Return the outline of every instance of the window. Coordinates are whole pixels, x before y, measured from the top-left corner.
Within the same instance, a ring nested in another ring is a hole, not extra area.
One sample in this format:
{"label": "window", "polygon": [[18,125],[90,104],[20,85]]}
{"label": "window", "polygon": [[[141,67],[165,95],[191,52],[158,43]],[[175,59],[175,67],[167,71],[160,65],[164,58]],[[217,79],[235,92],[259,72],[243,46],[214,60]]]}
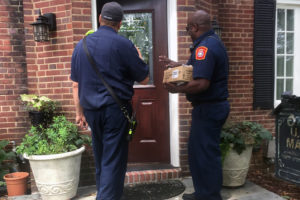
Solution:
{"label": "window", "polygon": [[300,95],[300,91],[299,87],[300,81],[300,47],[295,44],[300,44],[300,5],[295,5],[277,4],[276,16],[275,41],[275,75],[274,79],[275,83],[274,94],[274,105],[277,106],[280,102],[281,94],[286,91],[290,91],[294,94],[298,96]]}
{"label": "window", "polygon": [[[144,61],[149,65],[150,71],[150,80],[148,84],[151,85],[154,83],[153,76],[153,51],[152,30],[152,13],[126,13],[122,22],[122,25],[120,29],[119,34],[127,38],[132,41],[135,46],[139,49],[142,55]],[[134,83],[137,84],[139,83]]]}

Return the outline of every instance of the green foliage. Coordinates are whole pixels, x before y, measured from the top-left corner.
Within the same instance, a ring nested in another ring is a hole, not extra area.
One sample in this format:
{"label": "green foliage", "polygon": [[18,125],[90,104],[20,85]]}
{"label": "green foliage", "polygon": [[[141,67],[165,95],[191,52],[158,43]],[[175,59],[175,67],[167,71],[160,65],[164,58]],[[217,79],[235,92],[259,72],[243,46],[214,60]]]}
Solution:
{"label": "green foliage", "polygon": [[272,134],[258,123],[254,122],[244,121],[243,122],[229,123],[225,124],[222,129],[221,136],[221,141],[220,146],[222,154],[222,161],[224,161],[224,159],[227,154],[231,148],[235,150],[238,154],[240,154],[246,149],[246,145],[249,145],[260,146],[263,140],[271,140],[272,138]]}
{"label": "green foliage", "polygon": [[52,113],[57,109],[58,103],[59,102],[54,101],[47,97],[43,96],[39,96],[31,94],[23,94],[21,95],[20,96],[22,101],[25,105],[27,110],[30,111],[35,111],[47,113]]}
{"label": "green foliage", "polygon": [[22,143],[18,146],[16,151],[18,154],[22,154],[26,153],[28,155],[45,155],[63,153],[75,150],[79,148],[84,144],[91,144],[91,139],[88,135],[78,134],[78,130],[76,125],[71,122],[67,120],[65,116],[57,116],[53,118],[53,122],[48,127],[44,127],[40,125],[39,127],[32,126],[27,135],[23,139]]}
{"label": "green foliage", "polygon": [[[9,173],[11,166],[12,168],[11,164],[15,161],[16,157],[15,153],[11,151],[8,151],[6,148],[9,143],[9,141],[5,140],[1,140],[0,143],[0,186],[6,185],[3,179],[3,176],[8,173]],[[10,160],[9,161],[11,162],[4,162],[6,161]]]}

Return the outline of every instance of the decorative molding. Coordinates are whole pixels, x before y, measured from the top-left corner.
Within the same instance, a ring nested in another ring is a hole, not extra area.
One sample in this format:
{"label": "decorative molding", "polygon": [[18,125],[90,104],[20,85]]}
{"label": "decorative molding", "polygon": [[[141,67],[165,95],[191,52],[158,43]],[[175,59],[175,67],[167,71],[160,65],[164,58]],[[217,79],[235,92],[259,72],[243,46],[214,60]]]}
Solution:
{"label": "decorative molding", "polygon": [[74,185],[78,185],[79,179],[80,178],[76,178],[62,183],[54,184],[44,184],[36,180],[36,184],[38,188],[38,189],[42,195],[56,195],[65,194],[74,189]]}
{"label": "decorative molding", "polygon": [[250,168],[245,168],[247,169],[235,170],[223,170],[223,185],[230,186],[236,186],[243,185],[245,181],[246,175],[247,177],[248,169]]}

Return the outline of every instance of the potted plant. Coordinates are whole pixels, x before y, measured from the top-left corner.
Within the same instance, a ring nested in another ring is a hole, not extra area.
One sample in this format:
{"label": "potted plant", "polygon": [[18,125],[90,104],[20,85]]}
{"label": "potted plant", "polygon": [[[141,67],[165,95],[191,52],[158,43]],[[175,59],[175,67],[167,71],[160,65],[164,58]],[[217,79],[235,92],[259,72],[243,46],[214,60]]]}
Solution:
{"label": "potted plant", "polygon": [[8,146],[9,142],[8,140],[1,140],[0,143],[0,194],[2,194],[6,192],[6,184],[3,178],[3,176],[11,171],[11,162],[9,161],[13,161],[15,160],[15,156],[14,152],[10,151],[7,151],[6,147]]}
{"label": "potted plant", "polygon": [[222,155],[223,173],[223,186],[228,186],[232,187],[244,185],[246,179],[250,163],[252,152],[253,147],[260,146],[263,140],[271,140],[272,135],[269,131],[262,127],[259,123],[246,121],[241,121],[243,122],[227,123],[223,126],[221,134],[221,141],[220,146]]}
{"label": "potted plant", "polygon": [[[6,186],[6,188],[8,195],[9,196],[25,195],[27,188],[27,178],[29,174],[26,172],[16,172],[16,155],[14,151],[10,148],[11,144],[8,140],[1,140],[0,143],[0,186],[4,191]],[[0,193],[3,195],[3,192]]]}
{"label": "potted plant", "polygon": [[6,183],[8,196],[17,196],[26,194],[27,186],[27,179],[29,175],[29,173],[27,172],[12,172],[14,173],[9,173],[5,175],[3,177]]}
{"label": "potted plant", "polygon": [[47,126],[51,121],[56,110],[58,105],[58,101],[54,101],[49,98],[45,96],[40,96],[32,94],[23,94],[21,95],[20,96],[22,101],[26,108],[29,112],[29,116],[31,120],[31,124],[34,126],[39,126],[37,125],[42,124],[43,126]]}
{"label": "potted plant", "polygon": [[37,187],[43,199],[61,199],[59,200],[70,199],[76,195],[79,180],[79,176],[81,159],[81,155],[85,148],[84,144],[90,144],[91,140],[88,135],[80,134],[78,133],[77,126],[71,122],[67,120],[65,116],[60,115],[53,118],[52,123],[45,127],[41,125],[37,127],[33,125],[23,139],[22,143],[17,147],[16,152],[23,155],[27,160],[28,158],[34,176]]}

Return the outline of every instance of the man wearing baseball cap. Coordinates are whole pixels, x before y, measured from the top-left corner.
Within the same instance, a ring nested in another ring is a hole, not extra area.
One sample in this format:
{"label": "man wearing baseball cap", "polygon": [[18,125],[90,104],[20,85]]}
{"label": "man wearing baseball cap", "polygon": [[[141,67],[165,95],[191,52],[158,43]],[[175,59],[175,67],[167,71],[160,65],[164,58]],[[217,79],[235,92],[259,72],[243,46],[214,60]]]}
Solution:
{"label": "man wearing baseball cap", "polygon": [[[73,95],[76,108],[76,121],[81,127],[85,128],[90,127],[92,132],[93,148],[96,171],[97,200],[119,200],[122,196],[127,163],[128,151],[128,141],[125,139],[128,132],[128,122],[120,108],[102,83],[92,66],[89,62],[84,50],[82,39],[75,48],[72,56],[71,71],[71,78],[73,82]],[[110,2],[103,5],[99,20],[101,25],[97,31],[86,36],[86,42],[89,53],[94,60],[98,69],[107,83],[111,86],[118,97],[131,113],[132,107],[130,103],[134,92],[133,87],[134,82],[136,81],[142,84],[147,84],[149,80],[149,68],[139,56],[139,53],[131,41],[117,34],[120,28],[123,17],[123,9],[117,2]]]}

